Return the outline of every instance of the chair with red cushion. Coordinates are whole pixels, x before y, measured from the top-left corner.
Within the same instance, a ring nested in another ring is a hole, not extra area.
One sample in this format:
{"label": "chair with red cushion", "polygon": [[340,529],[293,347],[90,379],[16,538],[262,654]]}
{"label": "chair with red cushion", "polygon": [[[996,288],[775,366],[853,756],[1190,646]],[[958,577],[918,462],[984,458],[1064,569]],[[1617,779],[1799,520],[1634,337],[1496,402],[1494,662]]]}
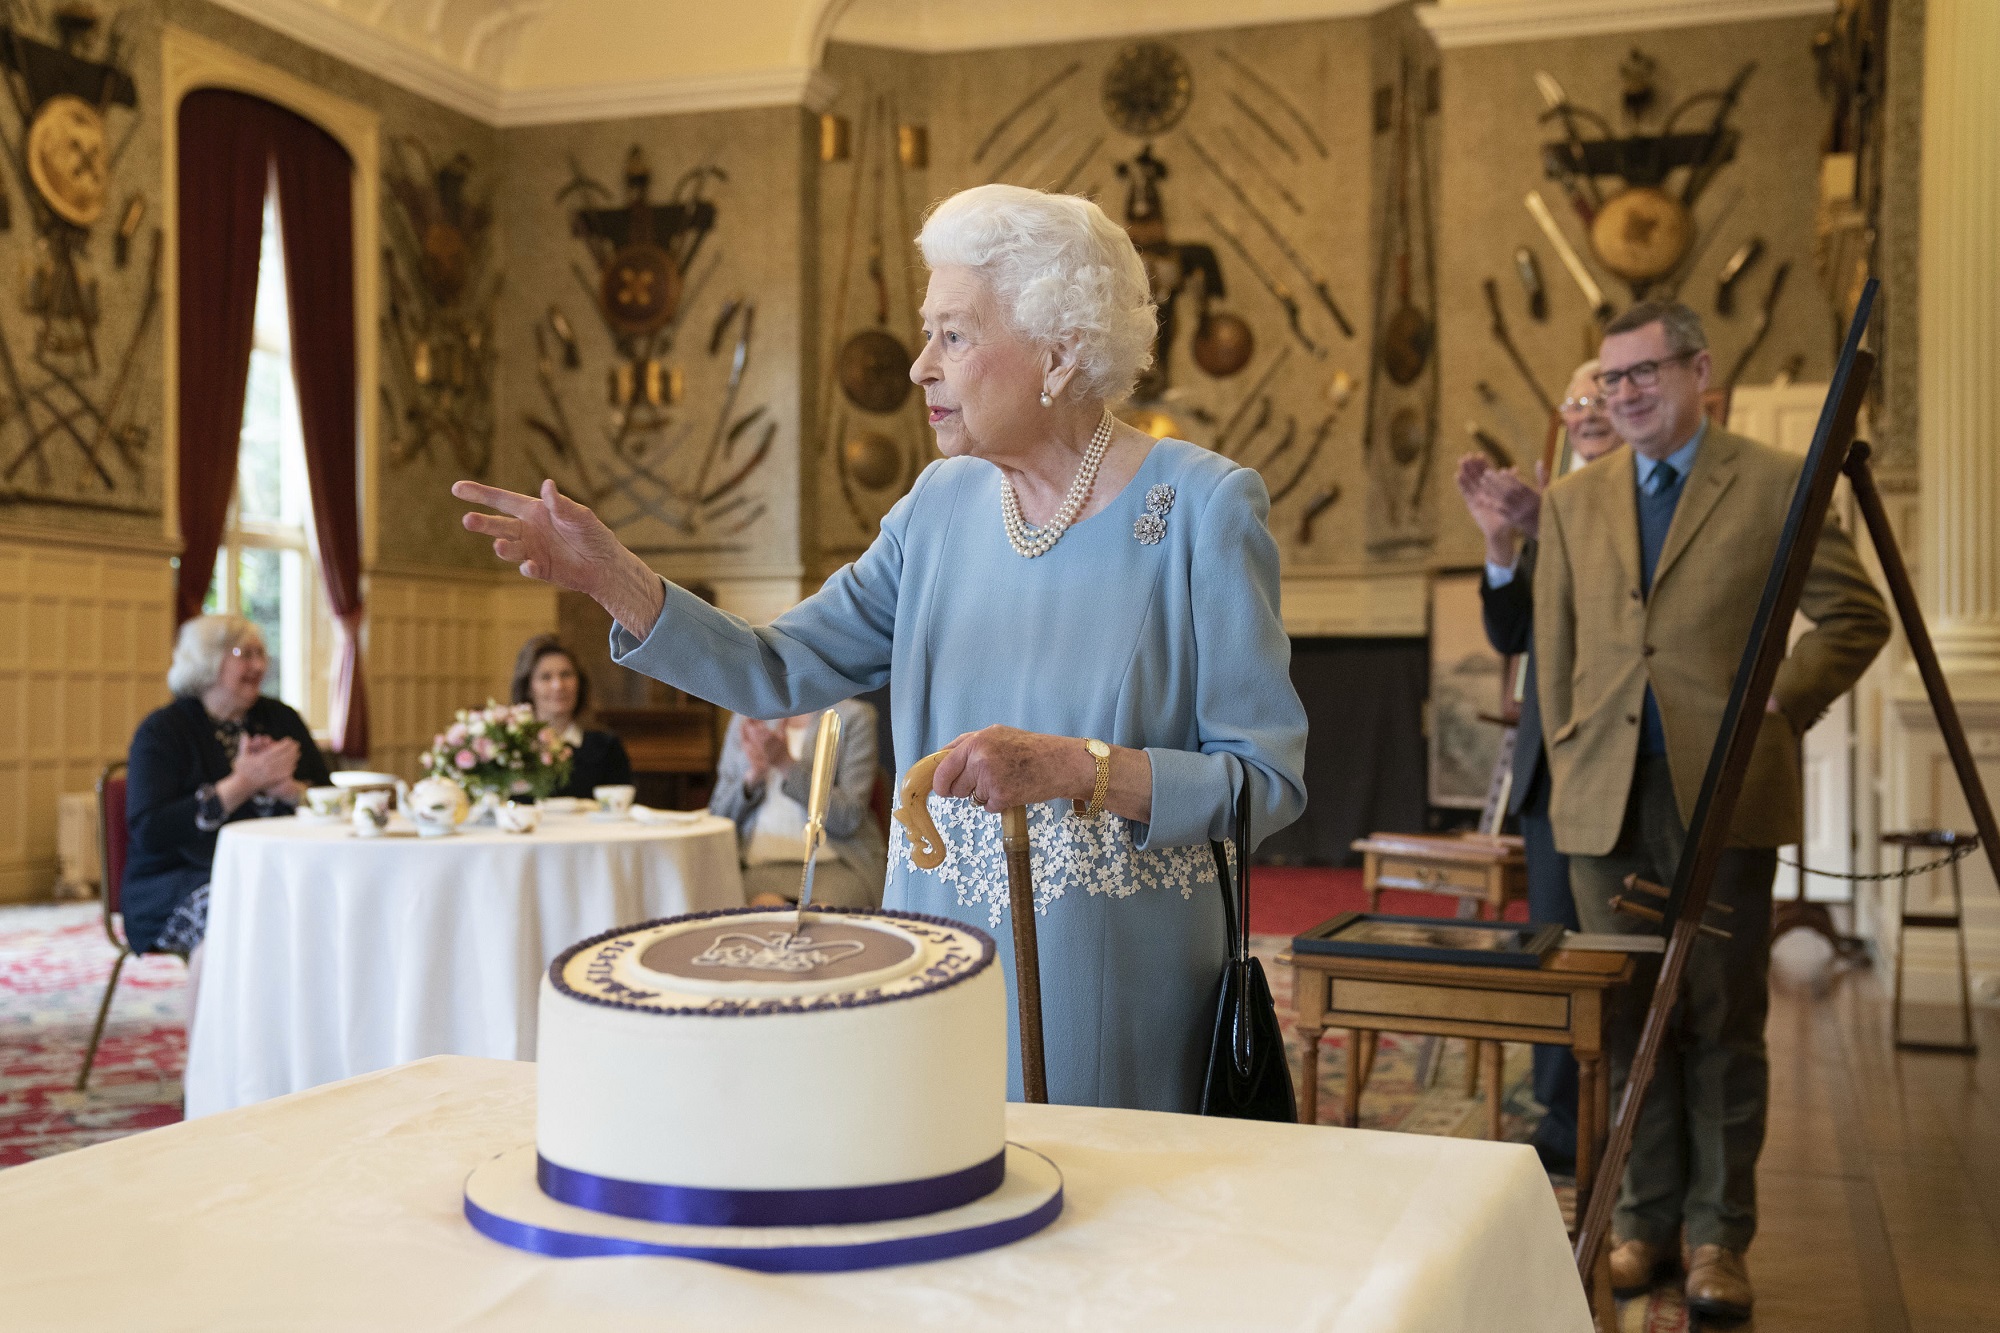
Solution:
{"label": "chair with red cushion", "polygon": [[75,1089],[84,1091],[105,1029],[112,1000],[125,961],[134,954],[122,933],[121,908],[122,877],[127,858],[129,835],[126,819],[126,762],[118,761],[106,766],[98,781],[100,858],[103,881],[101,896],[104,929],[117,954],[89,1042],[82,1070]]}

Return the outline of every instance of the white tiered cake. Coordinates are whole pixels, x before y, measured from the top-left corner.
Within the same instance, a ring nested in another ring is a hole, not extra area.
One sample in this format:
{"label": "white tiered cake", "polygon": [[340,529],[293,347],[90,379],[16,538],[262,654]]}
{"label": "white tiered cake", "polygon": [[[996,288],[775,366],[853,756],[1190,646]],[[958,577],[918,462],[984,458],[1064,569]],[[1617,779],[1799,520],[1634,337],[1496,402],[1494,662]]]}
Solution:
{"label": "white tiered cake", "polygon": [[992,940],[980,931],[937,918],[894,912],[813,911],[801,936],[792,910],[738,909],[655,921],[589,938],[559,955],[544,979],[539,1011],[537,1143],[482,1166],[467,1183],[466,1214],[484,1233],[547,1254],[661,1253],[704,1257],[766,1270],[855,1268],[961,1254],[1031,1234],[1060,1211],[1060,1177],[1042,1157],[1005,1142],[1006,1003]]}

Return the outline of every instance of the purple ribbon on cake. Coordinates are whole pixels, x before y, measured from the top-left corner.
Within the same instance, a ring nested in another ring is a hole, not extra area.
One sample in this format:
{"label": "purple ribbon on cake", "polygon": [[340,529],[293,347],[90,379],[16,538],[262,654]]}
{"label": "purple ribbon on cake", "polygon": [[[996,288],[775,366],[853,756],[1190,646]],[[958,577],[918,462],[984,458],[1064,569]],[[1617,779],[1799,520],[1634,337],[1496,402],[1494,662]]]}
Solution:
{"label": "purple ribbon on cake", "polygon": [[657,1184],[607,1177],[562,1166],[537,1154],[537,1181],[544,1194],[560,1202],[598,1212],[662,1223],[708,1226],[801,1226],[879,1222],[937,1213],[969,1204],[999,1189],[1005,1177],[1005,1149],[990,1159],[962,1170],[923,1179],[864,1186],[794,1189],[720,1189]]}

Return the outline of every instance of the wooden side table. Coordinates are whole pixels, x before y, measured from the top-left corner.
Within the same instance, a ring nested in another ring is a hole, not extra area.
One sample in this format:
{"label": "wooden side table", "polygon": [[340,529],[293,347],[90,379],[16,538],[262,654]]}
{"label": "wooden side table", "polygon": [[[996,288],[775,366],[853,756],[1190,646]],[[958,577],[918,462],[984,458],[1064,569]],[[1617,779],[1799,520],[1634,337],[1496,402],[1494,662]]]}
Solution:
{"label": "wooden side table", "polygon": [[1300,1123],[1317,1123],[1318,1044],[1327,1027],[1346,1027],[1351,1045],[1343,1123],[1355,1125],[1377,1033],[1386,1031],[1471,1039],[1492,1069],[1488,1092],[1489,1135],[1499,1137],[1500,1082],[1498,1057],[1502,1041],[1516,1041],[1567,1046],[1574,1051],[1579,1067],[1577,1174],[1579,1200],[1587,1196],[1595,1166],[1598,1141],[1608,1126],[1608,1074],[1603,1063],[1603,1032],[1606,991],[1629,981],[1635,968],[1631,956],[1620,952],[1555,951],[1537,968],[1486,967],[1303,953],[1283,953],[1276,961],[1294,968],[1295,1028],[1302,1041]]}
{"label": "wooden side table", "polygon": [[1471,834],[1445,836],[1379,833],[1353,841],[1351,848],[1364,854],[1364,883],[1370,912],[1376,911],[1381,889],[1389,888],[1438,893],[1456,897],[1486,919],[1499,919],[1508,903],[1527,898],[1527,872],[1522,842],[1518,837]]}

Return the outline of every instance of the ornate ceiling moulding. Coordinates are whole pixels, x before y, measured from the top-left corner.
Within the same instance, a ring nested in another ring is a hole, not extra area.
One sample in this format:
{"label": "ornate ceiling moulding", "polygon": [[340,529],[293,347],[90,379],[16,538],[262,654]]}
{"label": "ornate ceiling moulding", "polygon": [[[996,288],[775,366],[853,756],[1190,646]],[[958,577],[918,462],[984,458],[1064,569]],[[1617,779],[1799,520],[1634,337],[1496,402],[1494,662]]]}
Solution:
{"label": "ornate ceiling moulding", "polygon": [[500,126],[511,126],[635,118],[645,116],[769,106],[803,106],[816,114],[831,105],[838,84],[819,70],[783,68],[692,78],[568,88],[511,90],[501,94],[498,112],[487,119]]}
{"label": "ornate ceiling moulding", "polygon": [[1440,47],[1444,49],[1738,22],[1824,15],[1835,10],[1834,0],[1492,0],[1480,3],[1419,3],[1415,12]]}
{"label": "ornate ceiling moulding", "polygon": [[1177,33],[1368,16],[1393,6],[1398,0],[1267,0],[1250,11],[1205,0],[1100,0],[1054,13],[1035,5],[970,10],[957,0],[832,0],[824,14],[832,16],[821,39],[935,55],[965,51],[1145,37]]}
{"label": "ornate ceiling moulding", "polygon": [[800,105],[817,112],[831,103],[836,84],[819,70],[802,65],[702,76],[571,87],[508,88],[502,77],[518,41],[550,8],[549,0],[487,0],[479,4],[438,0],[426,5],[392,5],[383,0],[215,0],[220,5],[285,36],[336,57],[418,95],[484,123],[500,127],[615,119],[749,107]]}

